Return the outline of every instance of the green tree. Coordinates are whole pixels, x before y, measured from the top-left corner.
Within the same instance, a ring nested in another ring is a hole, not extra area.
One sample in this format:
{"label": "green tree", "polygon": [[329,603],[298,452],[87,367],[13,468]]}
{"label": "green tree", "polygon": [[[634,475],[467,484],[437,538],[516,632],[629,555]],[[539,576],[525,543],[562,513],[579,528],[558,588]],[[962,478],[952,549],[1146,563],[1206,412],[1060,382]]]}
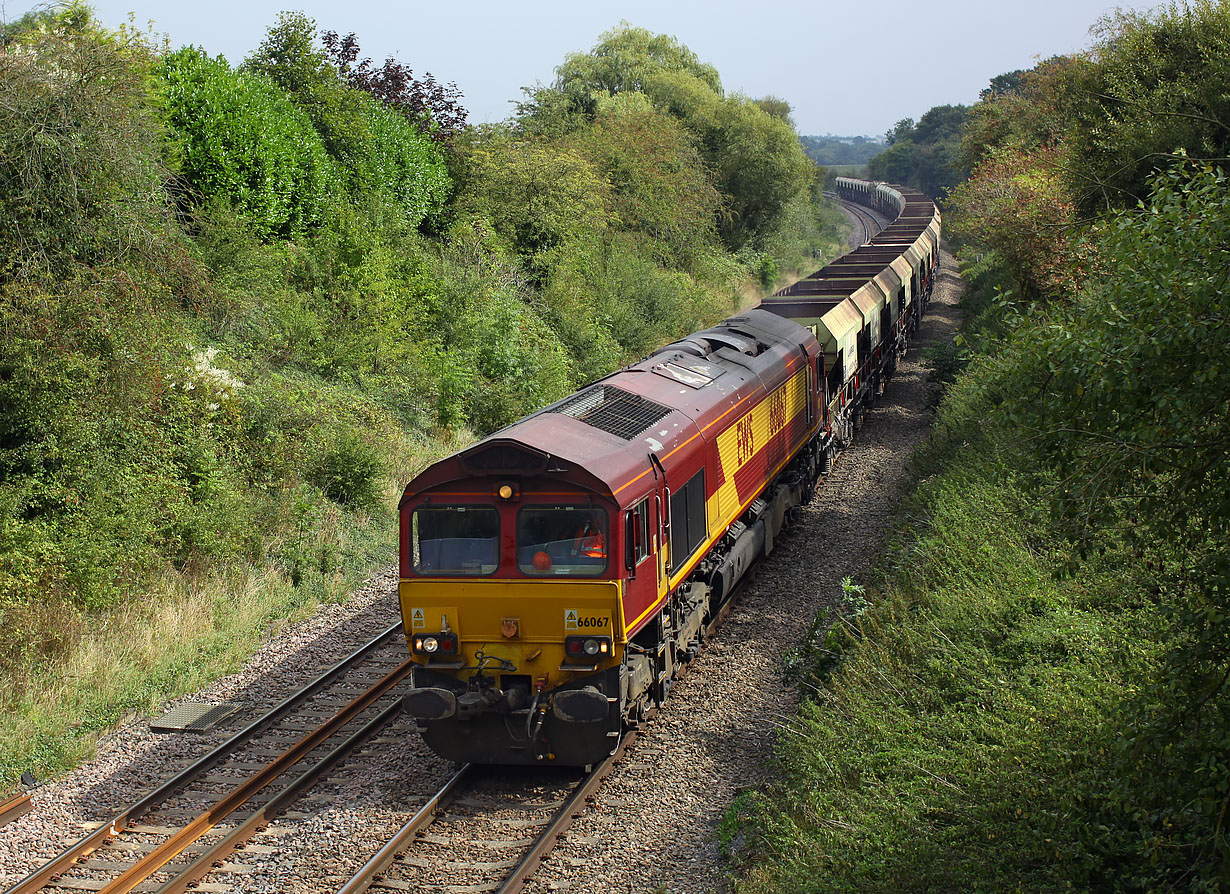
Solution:
{"label": "green tree", "polygon": [[795,124],[792,117],[792,108],[789,102],[777,96],[770,95],[754,100],[754,103],[771,116],[794,128]]}
{"label": "green tree", "polygon": [[754,103],[737,97],[725,101],[718,106],[715,125],[708,136],[714,148],[710,160],[718,175],[719,189],[728,196],[730,215],[721,222],[720,230],[728,246],[737,249],[773,231],[792,200],[798,195],[807,193],[813,180],[815,165],[802,151],[795,132],[788,124],[770,115]]}
{"label": "green tree", "polygon": [[1074,206],[1063,185],[1061,157],[1056,149],[1035,149],[1031,154],[1018,149],[1002,148],[985,158],[967,181],[956,186],[948,196],[948,205],[954,213],[949,221],[953,232],[996,251],[1007,265],[1023,298],[1031,299],[1068,294],[1078,286],[1083,274],[1078,260],[1088,253],[1080,243]]}
{"label": "green tree", "polygon": [[651,93],[650,86],[656,75],[663,71],[684,72],[696,78],[717,95],[723,95],[720,79],[715,67],[700,61],[696,54],[669,35],[658,35],[625,23],[603,34],[598,45],[589,53],[571,53],[557,70],[555,90],[568,96],[589,114],[595,113],[600,96],[626,92]]}
{"label": "green tree", "polygon": [[386,106],[366,89],[350,87],[344,76],[318,44],[316,22],[302,13],[281,13],[259,48],[244,62],[244,70],[262,74],[283,89],[307,113],[330,155],[347,171],[351,195],[366,201],[375,193],[399,209],[415,226],[429,214],[440,211],[449,193],[451,185],[440,148],[407,117]]}
{"label": "green tree", "polygon": [[910,186],[934,198],[940,198],[965,177],[967,172],[962,168],[961,145],[961,129],[968,114],[968,107],[945,105],[931,108],[916,123],[911,119],[901,119],[885,137],[890,147],[867,162],[870,177]]}
{"label": "green tree", "polygon": [[1199,0],[1182,6],[1173,5],[1148,12],[1120,11],[1103,20],[1098,32],[1098,42],[1086,65],[1079,66],[1070,114],[1071,127],[1064,137],[1069,157],[1069,184],[1080,206],[1085,210],[1127,207],[1148,196],[1148,182],[1153,173],[1170,167],[1178,157],[1222,163],[1230,154],[1230,5],[1212,0]]}
{"label": "green tree", "polygon": [[232,69],[222,56],[212,59],[196,48],[186,47],[164,58],[161,71],[165,84],[162,94],[169,125],[179,141],[181,173],[189,200],[204,201],[222,199],[230,203],[262,237],[292,237],[324,224],[341,194],[340,175],[306,114],[290,101],[286,93],[262,76]]}
{"label": "green tree", "polygon": [[619,225],[637,234],[643,241],[644,251],[661,264],[688,267],[697,254],[716,249],[716,220],[723,199],[709,178],[703,161],[682,124],[676,119],[657,111],[640,94],[623,94],[605,101],[592,127],[573,135],[565,142],[590,161],[610,185],[612,208]]}
{"label": "green tree", "polygon": [[529,266],[541,282],[559,250],[570,242],[597,243],[606,229],[608,217],[609,186],[586,158],[574,151],[556,147],[539,140],[519,140],[501,136],[477,146],[468,157],[469,175],[458,204],[464,210],[492,221],[497,232],[528,260]]}
{"label": "green tree", "polygon": [[716,70],[674,39],[625,24],[604,34],[590,54],[571,54],[559,68],[554,86],[535,91],[519,111],[522,127],[533,134],[558,135],[590,124],[610,97],[634,91],[646,95],[656,109],[679,119],[686,127],[726,201],[717,225],[727,247],[735,250],[764,237],[777,225],[791,200],[811,187],[813,168],[802,151],[792,126],[780,117],[783,108],[771,98],[766,101],[774,115],[744,96],[724,96]]}
{"label": "green tree", "polygon": [[100,265],[142,255],[149,257],[167,244],[168,219],[161,186],[169,174],[162,151],[162,129],[149,104],[149,72],[154,63],[154,52],[138,35],[101,29],[84,5],[73,4],[59,12],[29,16],[5,30],[0,46],[0,233],[0,281],[62,275],[78,264]]}

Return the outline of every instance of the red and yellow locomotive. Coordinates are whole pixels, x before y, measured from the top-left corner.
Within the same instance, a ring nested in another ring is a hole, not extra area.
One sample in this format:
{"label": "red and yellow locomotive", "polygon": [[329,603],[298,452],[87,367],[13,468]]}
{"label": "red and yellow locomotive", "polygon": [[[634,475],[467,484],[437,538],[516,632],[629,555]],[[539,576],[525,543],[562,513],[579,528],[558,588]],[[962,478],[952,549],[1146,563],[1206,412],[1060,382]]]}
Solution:
{"label": "red and yellow locomotive", "polygon": [[552,761],[573,765],[594,764],[615,749],[619,736],[665,698],[679,667],[698,653],[703,631],[754,561],[770,552],[792,510],[809,501],[818,480],[890,376],[930,292],[938,257],[939,217],[932,204],[916,193],[847,179],[838,188],[857,200],[889,205],[910,224],[887,229],[879,246],[863,246],[875,259],[871,269],[856,254],[753,309],[675,343],[431,466],[407,485],[400,506],[400,600],[406,633],[417,667],[404,703],[432,750],[455,761],[512,764]]}
{"label": "red and yellow locomotive", "polygon": [[812,494],[819,464],[817,436],[824,424],[823,367],[818,341],[808,329],[763,310],[753,310],[672,345],[430,467],[409,484],[401,504],[401,604],[413,655],[421,662],[405,704],[434,750],[457,761],[590,764],[609,754],[626,724],[637,722],[664,695],[680,662],[696,654],[703,626],[755,557],[769,552],[788,512]]}

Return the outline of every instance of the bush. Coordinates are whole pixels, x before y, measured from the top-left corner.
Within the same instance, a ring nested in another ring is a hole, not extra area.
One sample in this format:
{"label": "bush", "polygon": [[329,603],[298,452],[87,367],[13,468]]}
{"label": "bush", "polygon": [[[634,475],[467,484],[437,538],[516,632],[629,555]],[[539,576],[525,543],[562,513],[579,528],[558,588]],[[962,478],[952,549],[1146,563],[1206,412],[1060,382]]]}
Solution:
{"label": "bush", "polygon": [[355,508],[372,508],[379,502],[377,479],[383,469],[378,451],[358,433],[351,429],[328,433],[308,468],[306,477],[330,499],[344,506]]}
{"label": "bush", "polygon": [[256,74],[233,71],[222,56],[212,59],[196,48],[186,47],[166,57],[161,72],[165,82],[162,94],[169,124],[179,141],[181,171],[190,204],[222,198],[230,202],[262,237],[297,237],[325,223],[339,198],[340,178],[309,118],[276,85]]}
{"label": "bush", "polygon": [[99,29],[85,7],[74,4],[57,14],[43,14],[25,28],[9,30],[0,46],[0,234],[0,282],[27,277],[51,278],[67,275],[79,264],[101,265],[139,257],[156,258],[173,236],[160,187],[167,174],[162,155],[162,131],[148,103],[148,74],[154,55],[139,37]]}
{"label": "bush", "polygon": [[371,135],[370,172],[360,185],[360,192],[374,190],[388,197],[389,203],[400,211],[408,225],[417,226],[427,217],[441,211],[451,191],[452,183],[443,160],[440,147],[402,114],[383,108],[373,100],[366,104],[365,115]]}
{"label": "bush", "polygon": [[758,266],[757,276],[762,286],[767,290],[771,290],[779,274],[778,266],[775,260],[772,256],[766,255],[762,257]]}
{"label": "bush", "polygon": [[440,212],[452,186],[439,147],[405,115],[385,106],[365,90],[349,87],[340,70],[328,60],[328,54],[317,45],[316,22],[301,12],[283,12],[258,49],[245,63],[242,70],[266,77],[282,89],[309,118],[330,156],[344,172],[351,198],[365,205],[378,200],[398,209],[410,226],[417,226],[426,216]]}

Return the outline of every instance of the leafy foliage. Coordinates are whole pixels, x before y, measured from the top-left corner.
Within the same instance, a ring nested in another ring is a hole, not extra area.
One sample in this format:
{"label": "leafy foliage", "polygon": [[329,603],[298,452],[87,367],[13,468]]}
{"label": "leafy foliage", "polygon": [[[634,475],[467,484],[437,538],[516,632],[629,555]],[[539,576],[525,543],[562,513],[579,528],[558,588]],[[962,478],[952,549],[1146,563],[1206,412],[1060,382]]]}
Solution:
{"label": "leafy foliage", "polygon": [[768,97],[763,103],[775,113],[742,96],[724,96],[717,72],[673,38],[624,25],[605,34],[590,54],[571,54],[559,68],[554,86],[536,90],[520,108],[521,128],[532,134],[555,137],[587,127],[614,96],[639,92],[657,109],[682,121],[726,201],[717,225],[727,247],[734,251],[764,236],[776,226],[789,202],[810,188],[815,169],[801,150],[795,132],[779,102]]}
{"label": "leafy foliage", "polygon": [[[79,263],[98,264],[156,257],[167,245],[167,219],[160,189],[167,173],[158,120],[147,102],[147,76],[154,59],[151,48],[137,35],[100,30],[84,6],[72,5],[60,12],[10,26],[0,47],[0,231],[0,282],[29,277],[64,276]],[[81,121],[93,122],[89,129],[81,128]]]}
{"label": "leafy foliage", "polygon": [[353,197],[368,199],[374,194],[399,210],[413,226],[429,214],[440,210],[448,194],[450,181],[439,148],[407,117],[387,107],[367,90],[348,86],[342,72],[329,61],[329,54],[316,46],[316,22],[301,13],[282,13],[256,52],[245,62],[244,69],[264,75],[284,90],[307,113],[330,155],[348,172],[348,186]]}
{"label": "leafy foliage", "polygon": [[356,63],[361,52],[356,35],[352,32],[343,37],[332,31],[324,31],[321,36],[328,60],[353,88],[368,92],[385,105],[403,114],[416,124],[420,130],[437,140],[450,139],[465,128],[467,112],[460,104],[461,93],[454,83],[441,86],[429,72],[423,79],[416,79],[411,68],[390,57],[377,69],[369,58]]}
{"label": "leafy foliage", "polygon": [[956,212],[950,223],[953,232],[998,252],[1008,266],[1026,299],[1074,288],[1087,275],[1079,261],[1088,262],[1089,249],[1074,238],[1070,241],[1063,236],[1077,234],[1075,207],[1062,186],[1061,160],[1055,150],[1040,148],[1028,153],[1017,149],[997,149],[979,165],[969,180],[957,186],[949,196],[948,205]]}
{"label": "leafy foliage", "polygon": [[966,176],[960,158],[960,132],[969,110],[964,106],[942,105],[928,110],[916,123],[910,119],[903,119],[885,136],[890,148],[868,161],[868,174],[873,178],[910,186],[936,199],[943,196]]}
{"label": "leafy foliage", "polygon": [[262,237],[286,237],[302,235],[323,223],[340,197],[340,175],[308,117],[279,88],[263,77],[232,69],[223,57],[212,59],[196,48],[186,47],[164,58],[162,71],[168,124],[179,140],[181,172],[190,200],[225,200],[249,221],[255,232]]}
{"label": "leafy foliage", "polygon": [[719,97],[722,93],[719,74],[713,66],[701,62],[696,54],[669,35],[657,35],[624,23],[619,27],[607,32],[592,52],[570,54],[557,70],[555,90],[564,94],[583,111],[592,116],[601,97],[630,92],[654,96],[654,84],[663,73],[682,73]]}
{"label": "leafy foliage", "polygon": [[687,268],[696,254],[716,249],[716,219],[722,200],[684,127],[675,118],[629,100],[627,94],[612,99],[595,119],[592,127],[563,141],[589,160],[610,187],[609,203],[619,225],[637,234],[643,241],[643,248],[659,263]]}
{"label": "leafy foliage", "polygon": [[532,269],[543,273],[563,245],[592,236],[600,237],[607,217],[608,185],[585,158],[576,153],[535,141],[528,142],[499,138],[477,147],[468,157],[470,177],[462,208],[490,219],[498,233],[526,258]]}
{"label": "leafy foliage", "polygon": [[1178,157],[1222,163],[1230,156],[1230,6],[1211,0],[1198,0],[1182,6],[1173,5],[1150,12],[1119,11],[1101,22],[1098,49],[1086,64],[1079,67],[1070,119],[1073,125],[1064,138],[1072,160],[1068,182],[1082,209],[1126,207],[1146,198],[1151,174],[1170,167]]}
{"label": "leafy foliage", "polygon": [[[1230,865],[1230,847],[1224,829],[1225,804],[1230,796],[1230,770],[1222,760],[1230,734],[1230,695],[1227,691],[1230,641],[1224,621],[1230,611],[1230,467],[1230,393],[1220,359],[1228,316],[1227,241],[1230,236],[1230,204],[1225,175],[1214,170],[1178,170],[1155,177],[1149,204],[1111,217],[1101,238],[1108,275],[1092,280],[1078,301],[1061,309],[1024,343],[1022,361],[1007,386],[1031,399],[1010,404],[1014,420],[1034,435],[1039,450],[1070,482],[1055,498],[1085,553],[1103,549],[1105,531],[1123,525],[1128,543],[1176,587],[1164,590],[1173,625],[1161,670],[1128,705],[1134,723],[1113,752],[1123,774],[1112,779],[1103,817],[1127,867],[1154,886],[1188,874],[1206,881]],[[1037,406],[1064,406],[1063,423],[1037,417]]]}
{"label": "leafy foliage", "polygon": [[[1033,342],[1019,372],[1021,393],[1030,397],[1017,413],[1022,423],[1036,429],[1045,453],[1084,484],[1066,495],[1081,518],[1111,508],[1120,494],[1139,502],[1143,523],[1157,526],[1157,535],[1190,522],[1189,513],[1230,534],[1230,370],[1224,369],[1219,346],[1225,342],[1230,311],[1230,194],[1223,172],[1177,168],[1155,179],[1149,203],[1107,219],[1100,236],[1103,268],[1077,300],[1060,310]],[[1061,426],[1032,412],[1039,405],[1066,408]]]}

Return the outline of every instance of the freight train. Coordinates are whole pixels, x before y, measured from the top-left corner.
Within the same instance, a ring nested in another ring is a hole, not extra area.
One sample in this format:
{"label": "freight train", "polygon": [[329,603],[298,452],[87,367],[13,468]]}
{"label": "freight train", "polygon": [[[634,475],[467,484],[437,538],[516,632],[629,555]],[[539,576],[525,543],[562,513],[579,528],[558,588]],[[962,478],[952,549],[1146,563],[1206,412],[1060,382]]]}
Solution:
{"label": "freight train", "polygon": [[890,379],[930,295],[939,257],[940,216],[930,199],[904,188],[839,177],[839,195],[878,209],[894,221],[871,241],[749,310],[674,343],[430,466],[407,485],[400,503],[399,597],[409,649],[417,666],[403,704],[431,749],[450,760],[475,763],[588,765],[601,760],[666,697],[679,671],[701,648],[704,632],[752,564],[769,553]]}

